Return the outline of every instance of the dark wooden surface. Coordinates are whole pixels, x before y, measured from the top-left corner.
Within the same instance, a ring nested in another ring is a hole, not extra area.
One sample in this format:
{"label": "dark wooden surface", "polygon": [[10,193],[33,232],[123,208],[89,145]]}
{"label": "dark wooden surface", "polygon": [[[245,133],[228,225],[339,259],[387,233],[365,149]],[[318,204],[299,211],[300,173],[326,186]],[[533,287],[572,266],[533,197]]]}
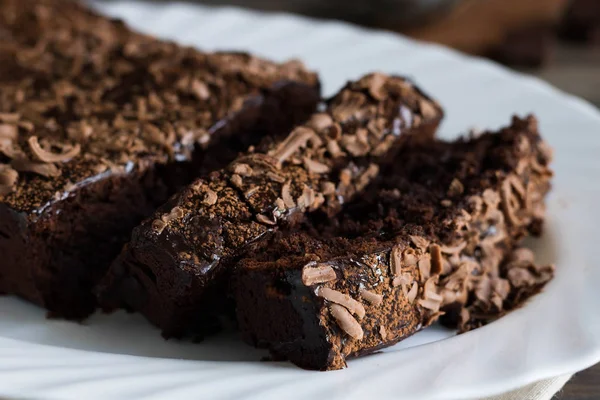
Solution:
{"label": "dark wooden surface", "polygon": [[596,400],[600,399],[600,364],[596,365],[596,366],[576,374],[567,384],[561,392],[555,396],[555,400]]}

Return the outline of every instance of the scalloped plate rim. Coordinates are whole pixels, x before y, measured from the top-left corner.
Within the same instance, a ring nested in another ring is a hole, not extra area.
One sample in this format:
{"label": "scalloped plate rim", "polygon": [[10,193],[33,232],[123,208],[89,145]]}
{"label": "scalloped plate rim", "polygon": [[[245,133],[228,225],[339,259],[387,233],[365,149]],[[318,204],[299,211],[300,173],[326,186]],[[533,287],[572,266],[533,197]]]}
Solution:
{"label": "scalloped plate rim", "polygon": [[[371,51],[371,44],[380,43],[383,47],[407,49],[411,51],[412,58],[406,61],[406,66],[400,60],[398,70],[415,73],[417,82],[426,81],[426,90],[435,97],[439,92],[452,122],[442,128],[442,137],[456,136],[452,133],[467,129],[470,119],[463,117],[457,103],[469,106],[485,115],[480,118],[485,126],[498,126],[498,114],[490,113],[489,108],[505,109],[512,93],[504,92],[501,83],[520,88],[523,98],[513,100],[517,103],[536,100],[541,103],[526,105],[547,118],[541,120],[542,134],[546,132],[557,150],[557,188],[550,198],[550,208],[557,214],[554,229],[582,235],[590,230],[589,224],[574,223],[567,225],[565,221],[574,214],[592,211],[591,217],[598,218],[598,211],[593,212],[594,199],[600,200],[600,193],[592,188],[582,186],[577,178],[583,167],[600,169],[600,162],[586,158],[587,139],[591,142],[591,149],[599,140],[583,136],[584,144],[565,142],[557,128],[573,124],[590,134],[600,129],[600,111],[583,100],[567,94],[538,79],[511,71],[486,60],[463,55],[441,46],[419,43],[389,32],[375,31],[340,22],[322,21],[279,13],[264,13],[242,10],[232,7],[217,8],[179,3],[152,5],[127,1],[111,3],[95,4],[105,11],[133,19],[137,27],[156,31],[160,28],[136,19],[138,9],[141,15],[152,15],[159,20],[166,15],[182,17],[187,13],[203,18],[227,18],[243,22],[247,31],[254,32],[253,27],[276,22],[284,22],[299,29],[309,27],[322,33],[327,30],[334,32],[341,38],[351,38],[364,46],[366,51]],[[18,381],[19,377],[29,370],[10,369],[10,362],[20,365],[16,360],[24,356],[30,356],[34,359],[21,360],[22,365],[34,365],[39,362],[38,370],[44,371],[44,362],[36,361],[35,357],[46,357],[63,356],[62,363],[74,362],[73,368],[89,365],[100,360],[115,364],[116,369],[121,363],[143,367],[166,366],[180,366],[201,372],[213,366],[226,374],[228,369],[237,372],[246,368],[249,377],[257,376],[257,372],[271,372],[278,379],[295,376],[301,377],[313,373],[295,369],[281,363],[263,364],[248,362],[235,362],[225,365],[218,362],[165,359],[105,353],[52,346],[5,338],[0,330],[0,359],[3,365],[0,369],[0,394],[7,396],[60,398],[76,398],[86,386],[93,387],[94,384],[67,382],[45,385],[41,375],[27,375],[31,380]],[[564,257],[582,265],[573,267],[579,282],[562,271],[547,291],[520,310],[497,322],[486,327],[452,339],[423,345],[399,351],[392,351],[351,362],[348,370],[310,376],[322,386],[316,389],[323,393],[349,396],[339,383],[382,365],[403,368],[393,362],[413,355],[422,356],[437,348],[452,349],[458,346],[469,346],[483,338],[488,338],[505,330],[535,311],[543,311],[551,301],[557,302],[554,297],[567,296],[562,292],[571,284],[579,283],[583,292],[573,295],[581,307],[585,300],[599,298],[589,291],[591,284],[585,284],[585,279],[599,274],[593,268],[593,245],[586,242],[581,244],[582,251],[565,236],[568,244],[575,247],[561,248],[562,240],[558,245],[558,258],[564,262]],[[600,340],[595,339],[596,335],[600,336],[600,322],[592,318],[587,328],[582,316],[569,316],[583,325],[578,327],[573,324],[564,329],[572,329],[569,334],[555,333],[565,337],[551,338],[549,334],[539,340],[560,339],[558,343],[563,343],[571,335],[580,335],[583,342],[579,347],[573,344],[569,348],[565,343],[562,349],[579,350],[582,354],[557,355],[545,365],[533,365],[526,368],[517,375],[509,373],[496,380],[488,380],[483,383],[474,382],[458,388],[456,392],[448,395],[453,398],[469,398],[492,395],[514,389],[539,380],[576,372],[600,361]],[[329,93],[344,80],[354,78],[358,73],[369,72],[362,67],[377,68],[378,64],[355,60],[361,66],[354,69],[352,65],[333,71],[336,60],[327,60],[324,51],[317,55],[312,49],[304,49],[304,54],[310,67],[315,67],[323,74],[326,92]],[[484,93],[461,74],[469,71],[469,78],[488,84],[502,94],[502,98],[486,107],[478,106],[478,97],[468,98],[469,94]],[[454,74],[467,82],[464,96],[451,97],[445,90],[454,83],[439,78],[447,73],[449,78]],[[428,71],[430,64],[423,62],[423,68],[415,61],[430,59],[446,62],[454,68],[447,71]],[[416,392],[420,398],[437,399],[447,395],[443,385],[436,391],[430,387],[422,388],[422,392]],[[281,49],[258,48],[255,43],[245,42],[245,46],[276,59],[282,57]],[[342,45],[332,53],[351,59],[353,55]],[[360,382],[351,382],[356,388],[355,396],[359,397],[367,388]],[[381,399],[396,397],[389,389],[379,388]],[[309,389],[290,384],[282,388],[298,389],[298,398]],[[190,382],[191,394],[196,393],[202,382],[195,384]],[[537,349],[536,344],[524,341],[525,349]],[[559,109],[559,104],[563,107],[564,117],[549,111]],[[275,398],[279,386],[273,386],[268,393]],[[168,34],[186,36],[184,42],[191,38],[180,32],[171,32]],[[581,193],[591,194],[590,199],[580,200]],[[573,203],[561,209],[564,198]],[[379,61],[387,66],[388,59],[380,55]],[[242,375],[241,391],[252,382],[244,382]],[[582,154],[581,158],[567,160],[570,156]],[[231,43],[237,43],[235,35],[230,35]],[[508,357],[499,359],[510,365]],[[170,20],[171,27],[180,25]],[[219,390],[224,390],[227,380],[223,380],[223,387]],[[106,381],[107,388],[115,382]],[[557,326],[562,326],[556,321],[549,321]],[[139,379],[141,385],[145,378],[141,375]],[[535,333],[540,327],[531,327]],[[153,397],[142,395],[134,398]],[[444,367],[436,366],[436,372]],[[519,328],[529,329],[525,324]],[[571,114],[580,118],[569,118]],[[15,381],[6,380],[12,376]],[[70,371],[66,364],[63,369]],[[464,355],[476,355],[472,352]],[[480,115],[473,115],[476,120]],[[434,387],[437,379],[433,379]],[[323,42],[327,41],[326,34]],[[474,363],[478,360],[469,360]]]}

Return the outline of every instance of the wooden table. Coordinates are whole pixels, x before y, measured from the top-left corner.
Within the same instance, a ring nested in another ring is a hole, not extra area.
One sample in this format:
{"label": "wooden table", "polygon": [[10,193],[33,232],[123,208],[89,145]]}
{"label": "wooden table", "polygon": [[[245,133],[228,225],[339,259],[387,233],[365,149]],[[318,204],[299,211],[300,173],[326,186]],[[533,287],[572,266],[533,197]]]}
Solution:
{"label": "wooden table", "polygon": [[576,375],[571,379],[560,393],[555,396],[555,400],[598,400],[600,397],[600,364],[597,365]]}

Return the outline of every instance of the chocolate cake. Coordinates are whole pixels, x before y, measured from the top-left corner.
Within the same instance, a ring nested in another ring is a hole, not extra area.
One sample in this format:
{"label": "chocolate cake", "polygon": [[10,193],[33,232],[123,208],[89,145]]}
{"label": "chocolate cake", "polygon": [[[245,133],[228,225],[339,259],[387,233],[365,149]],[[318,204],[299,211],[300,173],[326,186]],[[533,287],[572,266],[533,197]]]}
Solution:
{"label": "chocolate cake", "polygon": [[319,84],[316,76],[296,61],[277,64],[239,53],[204,53],[130,31],[122,22],[99,16],[78,4],[67,0],[0,0],[0,255],[0,293],[17,295],[47,308],[53,316],[79,319],[93,312],[96,302],[92,289],[129,237],[132,228],[153,212],[180,186],[205,173],[226,166],[241,151],[267,137],[283,134],[313,113],[319,99]]}
{"label": "chocolate cake", "polygon": [[321,370],[342,369],[349,358],[367,354],[398,342],[443,317],[446,324],[467,330],[487,322],[519,304],[553,276],[553,267],[536,267],[530,250],[515,249],[523,235],[540,233],[544,212],[543,197],[549,189],[551,151],[539,136],[536,119],[529,117],[524,120],[515,118],[510,126],[495,133],[486,133],[472,141],[442,142],[406,146],[397,157],[400,161],[367,189],[361,199],[334,218],[308,218],[300,230],[276,234],[257,251],[241,260],[234,270],[231,287],[240,328],[246,340],[255,346],[268,348],[276,359],[287,359],[304,368]]}
{"label": "chocolate cake", "polygon": [[212,315],[219,311],[226,302],[225,282],[231,267],[238,258],[250,252],[280,228],[292,228],[306,213],[319,211],[328,216],[335,215],[344,203],[349,201],[377,176],[380,164],[390,160],[398,149],[408,141],[430,141],[442,116],[441,108],[405,79],[378,74],[371,74],[348,84],[324,106],[324,111],[313,115],[307,123],[292,130],[288,136],[280,140],[268,140],[235,160],[228,167],[196,181],[172,198],[153,215],[133,231],[132,239],[110,270],[99,289],[101,304],[108,310],[121,307],[141,312],[152,322],[161,328],[165,337],[201,332],[210,326]]}

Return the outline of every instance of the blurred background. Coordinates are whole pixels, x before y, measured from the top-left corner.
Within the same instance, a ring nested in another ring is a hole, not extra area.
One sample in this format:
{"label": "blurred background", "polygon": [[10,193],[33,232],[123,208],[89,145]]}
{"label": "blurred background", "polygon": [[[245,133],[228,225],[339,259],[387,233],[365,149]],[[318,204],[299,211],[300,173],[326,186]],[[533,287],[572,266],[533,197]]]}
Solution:
{"label": "blurred background", "polygon": [[195,0],[210,5],[232,5],[261,10],[290,12],[318,18],[343,20],[364,26],[400,32],[412,37],[446,45],[468,53],[484,56],[512,67],[538,76],[564,90],[584,98],[600,107],[600,0]]}

